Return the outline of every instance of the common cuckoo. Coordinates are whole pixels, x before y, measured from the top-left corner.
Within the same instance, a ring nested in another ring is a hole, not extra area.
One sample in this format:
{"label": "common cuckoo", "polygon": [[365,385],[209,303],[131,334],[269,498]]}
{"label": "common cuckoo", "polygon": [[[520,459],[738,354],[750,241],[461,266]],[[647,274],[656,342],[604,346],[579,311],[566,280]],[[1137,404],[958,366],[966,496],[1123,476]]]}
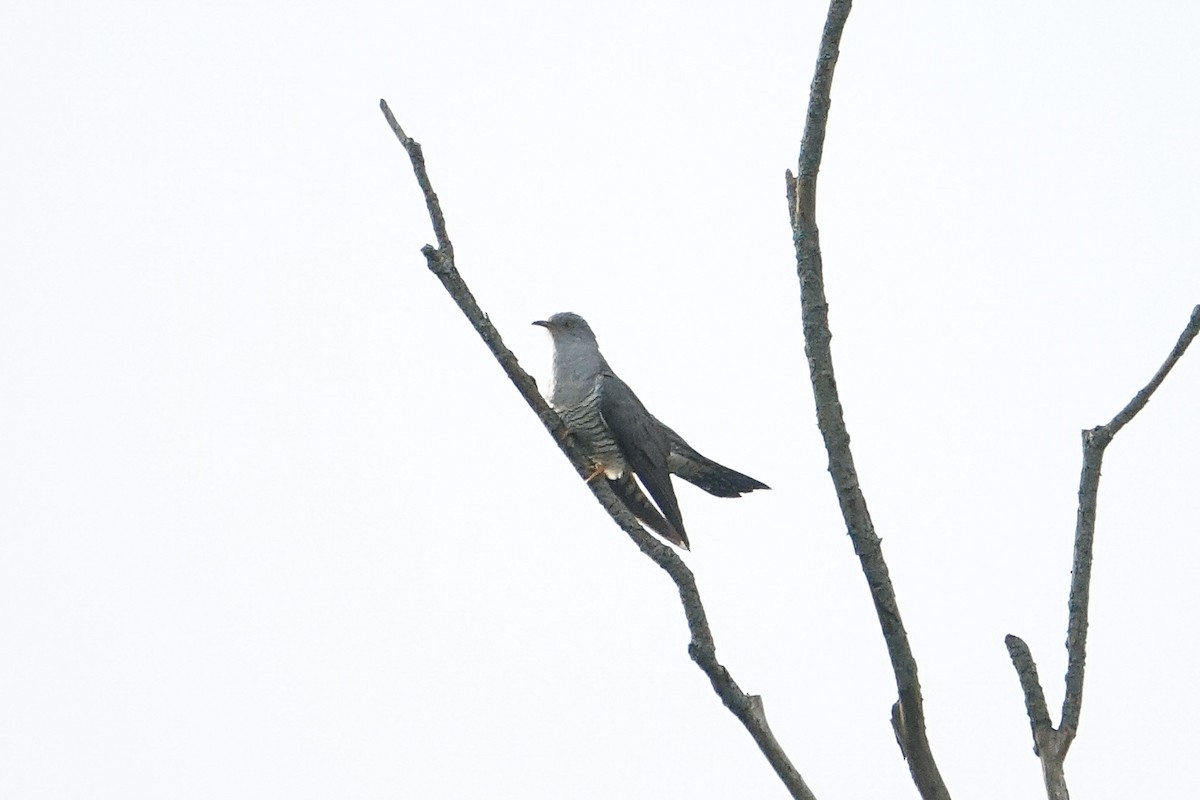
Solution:
{"label": "common cuckoo", "polygon": [[[615,375],[599,350],[595,336],[585,319],[573,313],[563,312],[532,324],[547,328],[554,342],[553,377],[549,400],[594,467],[592,479],[604,474],[613,490],[634,515],[671,543],[689,550],[688,540],[670,476],[672,472],[717,497],[734,497],[758,489],[769,489],[765,484],[704,457],[675,432],[650,414],[628,385]],[[649,500],[633,478],[635,474],[658,506]]]}

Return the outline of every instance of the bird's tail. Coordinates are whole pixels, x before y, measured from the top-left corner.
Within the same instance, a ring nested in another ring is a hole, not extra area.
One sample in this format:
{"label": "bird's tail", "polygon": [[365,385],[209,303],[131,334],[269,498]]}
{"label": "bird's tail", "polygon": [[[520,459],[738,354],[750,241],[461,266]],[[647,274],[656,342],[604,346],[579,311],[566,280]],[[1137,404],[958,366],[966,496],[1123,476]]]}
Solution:
{"label": "bird's tail", "polygon": [[609,485],[617,496],[637,518],[667,541],[685,550],[690,550],[686,532],[668,522],[641,489],[630,472],[626,472],[622,477],[609,480]]}
{"label": "bird's tail", "polygon": [[700,454],[669,427],[662,425],[671,445],[668,467],[671,472],[690,482],[709,493],[719,497],[737,497],[752,491],[771,488],[765,484],[751,477],[724,466]]}

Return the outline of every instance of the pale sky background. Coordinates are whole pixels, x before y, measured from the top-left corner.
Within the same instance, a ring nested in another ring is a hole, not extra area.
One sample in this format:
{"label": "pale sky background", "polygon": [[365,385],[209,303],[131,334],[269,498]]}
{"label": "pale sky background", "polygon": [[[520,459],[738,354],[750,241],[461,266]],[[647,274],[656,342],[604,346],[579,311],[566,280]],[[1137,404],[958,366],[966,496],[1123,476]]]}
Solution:
{"label": "pale sky background", "polygon": [[[652,409],[703,452],[775,487],[735,501],[680,488],[696,572],[723,662],[746,691],[763,695],[772,727],[818,798],[916,797],[887,721],[895,689],[877,622],[832,493],[807,381],[782,172],[794,163],[825,3],[397,3],[331,5],[7,2],[0,9],[0,604],[0,798],[785,798],[783,786],[686,654],[687,630],[673,584],[608,520],[427,269],[418,249],[433,237],[407,159],[377,109],[382,96],[425,149],[466,280],[525,365],[546,385],[550,342],[530,321],[567,309],[589,318],[611,363]],[[1081,429],[1109,420],[1158,368],[1200,297],[1200,9],[1180,2],[859,3],[845,32],[818,200],[838,376],[858,465],[921,669],[931,742],[955,798],[1043,797],[1020,692],[1002,640],[1011,631],[1028,639],[1058,721]],[[1109,449],[1101,488],[1084,713],[1067,774],[1078,797],[1178,797],[1195,791],[1196,717],[1200,350],[1193,351]]]}

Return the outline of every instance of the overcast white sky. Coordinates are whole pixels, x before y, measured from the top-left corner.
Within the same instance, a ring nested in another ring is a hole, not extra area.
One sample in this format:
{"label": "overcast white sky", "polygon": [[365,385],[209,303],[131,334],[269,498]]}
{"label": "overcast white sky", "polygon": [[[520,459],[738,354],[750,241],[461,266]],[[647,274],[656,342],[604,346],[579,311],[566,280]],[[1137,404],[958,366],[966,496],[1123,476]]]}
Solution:
{"label": "overcast white sky", "polygon": [[[528,369],[547,382],[550,342],[530,321],[564,309],[588,316],[610,361],[652,410],[704,452],[775,487],[735,501],[680,488],[696,572],[723,661],[746,691],[763,695],[772,727],[819,798],[916,797],[887,721],[896,691],[865,584],[836,508],[807,382],[782,172],[795,162],[824,3],[398,3],[335,5],[11,2],[0,13],[0,612],[0,796],[7,798],[784,798],[782,785],[686,654],[687,631],[673,585],[607,519],[426,268],[418,249],[433,237],[407,160],[376,107],[382,96],[425,149],[466,280]],[[952,793],[961,798],[1041,797],[1040,774],[1003,635],[1017,632],[1031,644],[1057,721],[1081,429],[1107,421],[1157,369],[1200,297],[1200,10],[1166,2],[861,3],[850,17],[839,64],[819,204],[838,376],[862,480],[921,669],[932,743]],[[1108,451],[1101,491],[1082,729],[1066,765],[1079,797],[1176,797],[1193,790],[1200,692],[1196,686],[1200,351],[1192,352]]]}

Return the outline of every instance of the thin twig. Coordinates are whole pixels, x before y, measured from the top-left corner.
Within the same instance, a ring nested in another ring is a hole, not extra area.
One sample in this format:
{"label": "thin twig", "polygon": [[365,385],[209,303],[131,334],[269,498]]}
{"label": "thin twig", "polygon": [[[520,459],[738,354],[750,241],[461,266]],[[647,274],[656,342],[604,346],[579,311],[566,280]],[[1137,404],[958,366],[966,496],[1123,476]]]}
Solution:
{"label": "thin twig", "polygon": [[[1065,758],[1078,730],[1082,704],[1093,548],[1100,474],[1104,451],[1117,433],[1145,407],[1151,397],[1200,332],[1200,304],[1193,309],[1189,321],[1166,360],[1152,378],[1109,423],[1082,432],[1083,455],[1069,603],[1068,635],[1067,639],[1068,665],[1065,677],[1066,688],[1059,728],[1052,727],[1040,686],[1036,682],[1036,667],[1025,643],[1011,634],[1006,639],[1023,691],[1034,737],[1035,751],[1042,763],[1045,786],[1050,800],[1066,800],[1068,794],[1064,771]],[[1019,643],[1020,660],[1014,650],[1013,641]],[[1032,673],[1033,687],[1028,677]]]}
{"label": "thin twig", "polygon": [[1200,333],[1200,304],[1193,309],[1188,323],[1166,360],[1145,387],[1137,393],[1125,407],[1105,426],[1108,430],[1109,438],[1113,436],[1144,408],[1153,394],[1186,351],[1195,337]]}
{"label": "thin twig", "polygon": [[385,100],[381,99],[380,106],[385,118],[409,156],[420,188],[424,197],[438,243],[438,247],[447,261],[453,262],[453,247],[448,234],[444,217],[437,195],[434,191],[426,170],[422,148],[419,143],[407,136],[391,111]]}
{"label": "thin twig", "polygon": [[[743,693],[726,668],[716,660],[714,641],[692,572],[673,550],[646,532],[604,481],[587,481],[587,485],[602,506],[642,551],[667,573],[677,585],[691,637],[689,655],[707,676],[720,699],[744,725],[794,798],[814,800],[812,794],[768,727],[760,698]],[[562,422],[540,393],[533,378],[523,370],[471,293],[455,266],[453,250],[442,211],[429,179],[420,145],[404,133],[385,101],[381,99],[380,107],[390,126],[409,156],[437,237],[438,248],[428,245],[422,248],[429,268],[437,277],[487,345],[507,375],[582,477],[591,474],[591,464],[577,449]]]}
{"label": "thin twig", "polygon": [[949,794],[932,754],[926,734],[922,699],[916,664],[904,627],[882,551],[859,483],[836,384],[830,345],[831,338],[816,215],[816,188],[831,101],[830,93],[841,35],[851,7],[850,0],[832,0],[825,26],[810,95],[796,176],[787,173],[787,194],[802,297],[802,321],[818,423],[828,453],[829,468],[849,535],[862,566],[873,599],[896,679],[899,699],[893,707],[892,720],[898,742],[920,795],[927,800],[948,800]]}

